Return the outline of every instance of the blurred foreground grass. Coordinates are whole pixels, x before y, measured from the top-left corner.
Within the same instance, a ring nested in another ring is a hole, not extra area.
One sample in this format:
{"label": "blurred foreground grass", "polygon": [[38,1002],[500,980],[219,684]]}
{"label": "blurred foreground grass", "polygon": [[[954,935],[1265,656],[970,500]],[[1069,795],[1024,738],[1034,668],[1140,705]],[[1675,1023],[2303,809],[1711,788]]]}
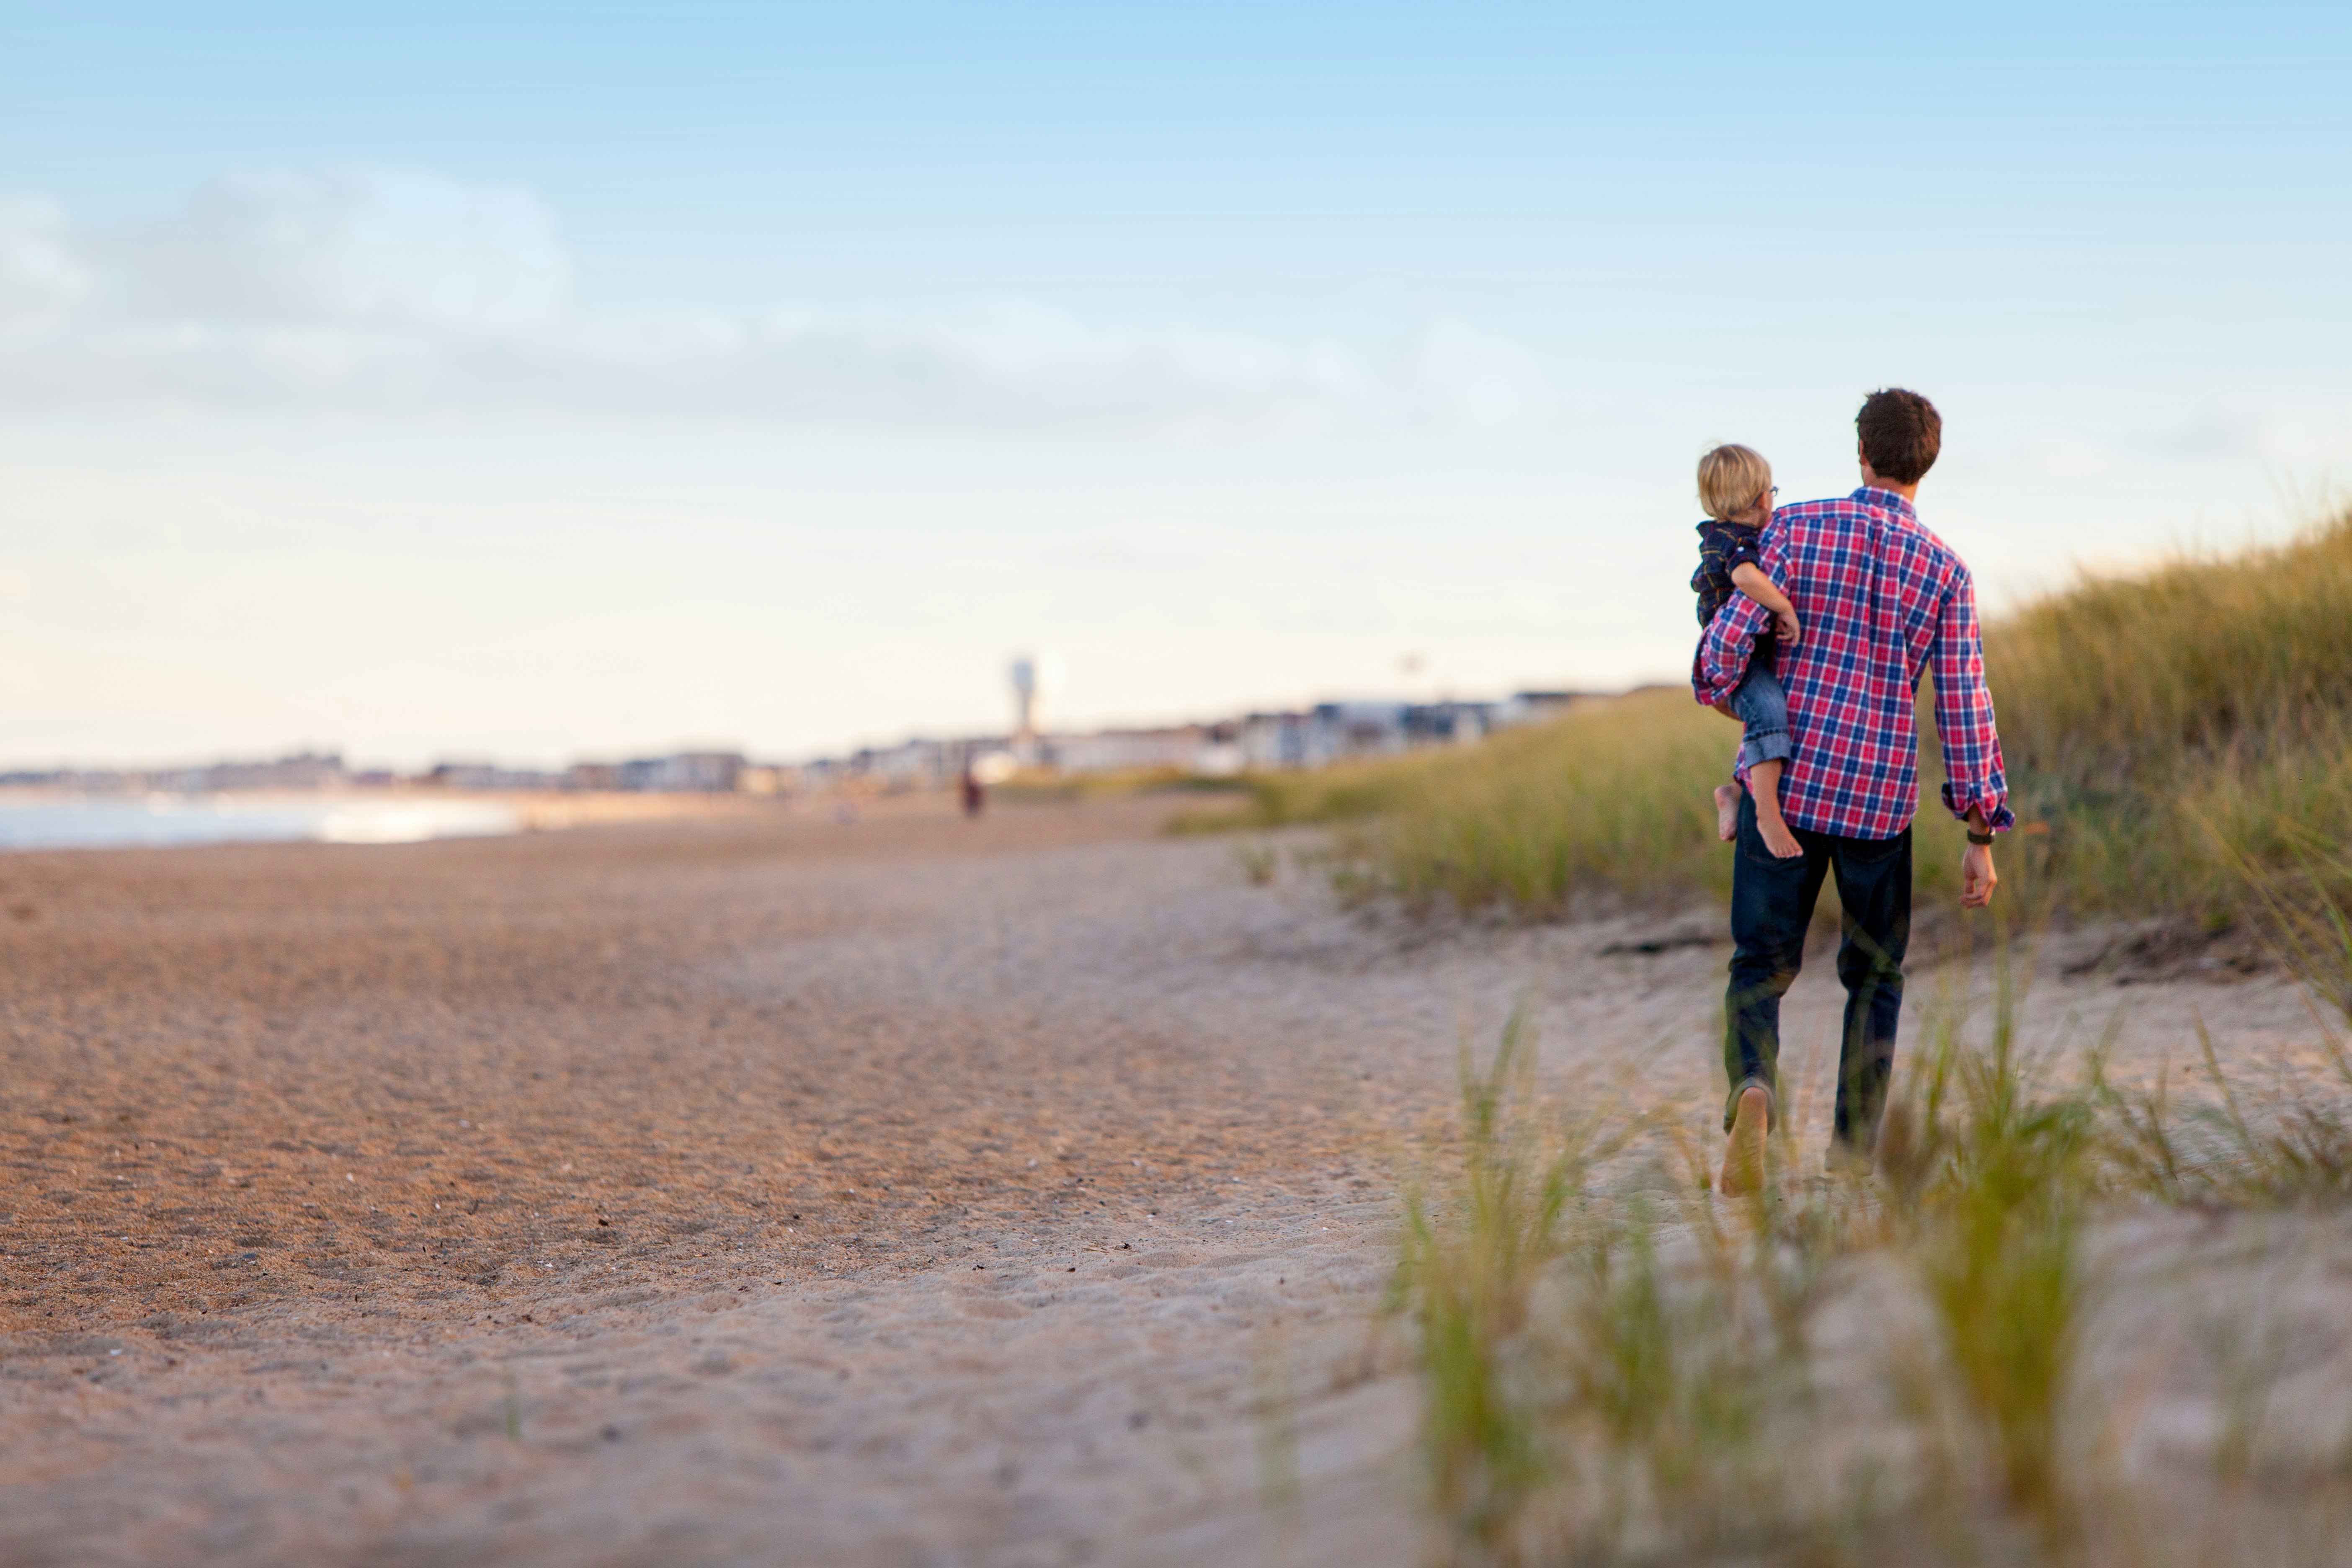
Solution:
{"label": "blurred foreground grass", "polygon": [[[1764,1194],[1731,1201],[1706,1190],[1719,1138],[1629,1095],[1567,1102],[1539,1100],[1524,1021],[1515,1017],[1490,1062],[1462,1061],[1459,1133],[1434,1173],[1409,1185],[1392,1309],[1407,1328],[1423,1384],[1421,1437],[1436,1559],[1462,1563],[1862,1563],[2301,1564],[2352,1561],[2352,1338],[2346,1333],[2339,1279],[2352,1248],[2352,1064],[2346,1016],[2315,1012],[2323,1071],[2265,1072],[2286,1064],[2206,1060],[2186,1082],[2118,1086],[2095,1048],[2066,1067],[2020,1040],[2014,979],[2000,949],[1989,1017],[1946,993],[1906,1064],[1872,1172],[1819,1173],[1776,1128]],[[2296,954],[2326,984],[2352,973],[2352,940]]]}
{"label": "blurred foreground grass", "polygon": [[[2014,888],[2072,912],[2165,915],[2219,930],[2276,903],[2305,912],[2352,888],[2352,867],[2342,855],[2352,818],[2352,512],[2283,546],[2180,560],[2137,579],[2082,581],[1988,627],[1987,661],[2022,835],[2009,837],[2002,870]],[[1249,780],[1246,809],[1206,809],[1179,817],[1178,829],[1338,824],[1339,879],[1349,891],[1393,895],[1410,905],[1558,919],[1587,893],[1664,901],[1727,889],[1730,858],[1715,838],[1710,790],[1726,776],[1737,730],[1674,688],[1592,701],[1544,727],[1502,734],[1475,748]],[[1953,878],[1961,836],[1933,799],[1941,773],[1928,703],[1923,702],[1920,894],[1932,898]],[[2273,890],[2258,898],[2249,870]]]}

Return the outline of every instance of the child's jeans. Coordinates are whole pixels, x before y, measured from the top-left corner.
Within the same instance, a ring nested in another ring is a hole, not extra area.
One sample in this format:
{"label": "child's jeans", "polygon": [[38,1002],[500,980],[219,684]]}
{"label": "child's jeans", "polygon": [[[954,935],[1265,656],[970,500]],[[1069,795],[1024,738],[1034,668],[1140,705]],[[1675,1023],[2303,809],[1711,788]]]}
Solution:
{"label": "child's jeans", "polygon": [[1770,639],[1760,639],[1753,651],[1746,676],[1730,699],[1731,707],[1744,723],[1743,742],[1739,757],[1740,765],[1751,768],[1759,762],[1774,760],[1785,762],[1792,756],[1785,693],[1773,668],[1776,650]]}

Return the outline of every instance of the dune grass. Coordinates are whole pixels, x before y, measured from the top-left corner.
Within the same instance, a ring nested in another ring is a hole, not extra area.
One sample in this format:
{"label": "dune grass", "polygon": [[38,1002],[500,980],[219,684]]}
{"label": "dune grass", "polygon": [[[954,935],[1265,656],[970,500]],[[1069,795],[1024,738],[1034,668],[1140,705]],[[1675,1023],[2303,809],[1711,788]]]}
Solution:
{"label": "dune grass", "polygon": [[1245,810],[1203,810],[1177,819],[1179,832],[1325,823],[1342,827],[1336,863],[1343,888],[1357,894],[1395,894],[1417,909],[1503,907],[1529,919],[1563,915],[1581,891],[1602,889],[1642,897],[1657,889],[1727,889],[1728,863],[1717,852],[1709,790],[1724,773],[1738,731],[1675,690],[1654,689],[1584,704],[1556,722],[1501,733],[1475,747],[1428,752],[1309,772],[1254,775]]}
{"label": "dune grass", "polygon": [[1716,838],[1711,788],[1725,773],[1737,730],[1675,690],[1650,690],[1592,704],[1551,724],[1501,735],[1421,767],[1391,813],[1360,824],[1343,838],[1343,886],[1393,895],[1417,909],[1502,907],[1523,916],[1547,918],[1567,914],[1581,893],[1649,899],[1660,889],[1728,890],[1728,864]]}
{"label": "dune grass", "polygon": [[1948,1014],[1939,1023],[1913,1089],[1896,1104],[1898,1135],[1887,1141],[1885,1168],[1906,1214],[1906,1234],[1959,1386],[1992,1438],[2011,1504],[2055,1527],[2067,1496],[2061,1474],[2058,1423],[2084,1310],[2080,1243],[2093,1143],[2095,1100],[2085,1092],[2052,1091],[2020,1049],[2006,963],[1989,1043],[1973,1050],[1959,1040]]}
{"label": "dune grass", "polygon": [[[2072,914],[2163,915],[2212,931],[2315,907],[2352,889],[2352,512],[2286,544],[2224,556],[2187,556],[2136,579],[2087,580],[2029,605],[1987,628],[1987,661],[2022,835],[2008,839],[2002,874]],[[1727,888],[1729,856],[1715,839],[1709,792],[1727,773],[1736,730],[1675,688],[1591,702],[1540,728],[1502,734],[1475,748],[1251,781],[1250,807],[1192,826],[1340,825],[1339,877],[1351,893],[1392,896],[1410,905],[1554,920],[1593,895],[1673,902]],[[1941,770],[1927,703],[1922,703],[1920,894],[1932,899],[1954,875],[1960,833],[1933,802]],[[2258,895],[2251,870],[2273,891]]]}
{"label": "dune grass", "polygon": [[1488,1067],[1477,1068],[1465,1044],[1458,1073],[1464,1131],[1460,1169],[1443,1215],[1433,1210],[1422,1188],[1406,1189],[1402,1255],[1391,1305],[1410,1305],[1428,1376],[1423,1440],[1437,1504],[1465,1537],[1494,1545],[1500,1542],[1549,1468],[1534,1415],[1516,1394],[1501,1358],[1528,1319],[1531,1291],[1561,1253],[1567,1204],[1581,1188],[1593,1159],[1601,1119],[1591,1116],[1545,1124],[1523,1111],[1532,1093],[1533,1051],[1523,1008],[1514,1013]]}
{"label": "dune grass", "polygon": [[2286,871],[2269,870],[2240,859],[2240,871],[2266,915],[2266,931],[2284,968],[2301,982],[2312,1003],[2310,1044],[2296,1060],[2276,1062],[2263,1075],[2227,1074],[2201,1018],[2195,1023],[2200,1058],[2179,1082],[2179,1098],[2168,1069],[2153,1085],[2123,1091],[2099,1080],[2094,1086],[2109,1128],[2109,1160],[2137,1187],[2179,1204],[2329,1206],[2352,1199],[2352,903],[2347,903],[2342,862],[2315,872],[2310,858],[2298,856]]}
{"label": "dune grass", "polygon": [[[2179,1375],[2173,1351],[2137,1344],[2153,1312],[2190,1319],[2197,1295],[2162,1264],[2146,1273],[2163,1299],[2116,1284],[2095,1240],[2154,1203],[2191,1205],[2209,1229],[2232,1213],[2341,1203],[2351,1194],[2315,1172],[2305,1118],[2338,1129],[2352,1116],[2352,1076],[2259,1105],[2219,1068],[2188,1109],[2212,1135],[2196,1152],[2152,1161],[2142,1105],[2107,1087],[2099,1050],[2067,1079],[2020,1042],[2013,977],[2002,970],[1988,1019],[1943,1006],[1896,1087],[1875,1172],[1815,1175],[1777,1135],[1764,1195],[1737,1202],[1706,1194],[1706,1155],[1681,1142],[1675,1116],[1621,1098],[1600,1106],[1542,1100],[1524,1016],[1515,1016],[1490,1066],[1464,1065],[1459,1142],[1410,1198],[1393,1303],[1411,1328],[1422,1381],[1428,1499],[1448,1560],[1463,1563],[1786,1562],[2173,1563],[2305,1561],[2352,1513],[2352,1473],[2324,1415],[2312,1458],[2289,1462],[2273,1430],[2294,1343],[2312,1369],[2311,1321],[2294,1332],[2241,1304],[2180,1331],[2205,1348],[2206,1452],[2152,1469],[2120,1465],[2153,1377]],[[1636,1179],[1645,1158],[1679,1179]]]}
{"label": "dune grass", "polygon": [[1178,836],[1245,829],[1268,829],[1298,825],[1346,823],[1395,810],[1412,801],[1423,775],[1449,761],[1447,752],[1422,752],[1393,757],[1347,762],[1318,770],[1254,773],[1225,783],[1225,787],[1241,795],[1240,801],[1202,806],[1175,814],[1169,821],[1168,831]]}
{"label": "dune grass", "polygon": [[2352,879],[2326,852],[2352,835],[2352,511],[2286,544],[2223,557],[2189,556],[2136,579],[2084,583],[2027,607],[1992,629],[1987,658],[2021,807],[2048,825],[2051,869],[2077,904],[2096,909],[2166,908],[2219,921],[2252,912],[2245,868],[2303,884],[2293,901],[2308,908],[2313,893],[2340,897]]}

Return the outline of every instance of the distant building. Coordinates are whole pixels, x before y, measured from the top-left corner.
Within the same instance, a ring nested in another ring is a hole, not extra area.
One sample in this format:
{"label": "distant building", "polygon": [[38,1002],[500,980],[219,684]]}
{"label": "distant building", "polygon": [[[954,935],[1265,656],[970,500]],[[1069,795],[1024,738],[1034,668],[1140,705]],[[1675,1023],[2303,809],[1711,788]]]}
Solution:
{"label": "distant building", "polygon": [[319,790],[342,787],[348,781],[340,754],[320,755],[307,752],[269,762],[222,763],[201,770],[203,791],[215,792],[247,790]]}
{"label": "distant building", "polygon": [[1495,721],[1496,704],[1449,700],[1437,703],[1409,706],[1403,715],[1403,731],[1408,747],[1471,744],[1482,739],[1492,729],[1500,727]]}
{"label": "distant building", "polygon": [[865,784],[891,793],[946,786],[949,757],[941,742],[916,738],[891,747],[861,749],[850,758],[850,773]]}
{"label": "distant building", "polygon": [[1043,760],[1057,772],[1078,774],[1168,770],[1193,773],[1232,772],[1238,769],[1220,766],[1219,742],[1211,726],[1196,724],[1163,729],[1096,731],[1091,733],[1055,735],[1045,739],[1042,748]]}
{"label": "distant building", "polygon": [[270,761],[226,761],[212,764],[153,769],[66,769],[14,771],[0,774],[0,784],[37,787],[85,794],[151,793],[201,794],[236,791],[306,791],[341,789],[352,782],[340,755],[304,753]]}
{"label": "distant building", "polygon": [[969,767],[994,773],[999,762],[1016,753],[1014,738],[989,736],[946,740],[914,738],[893,746],[863,748],[845,758],[812,762],[789,771],[803,792],[814,793],[847,788],[896,794],[912,790],[950,787],[960,782]]}
{"label": "distant building", "polygon": [[[1022,660],[1013,672],[1019,729],[1011,734],[943,739],[920,737],[793,765],[752,763],[739,752],[698,751],[617,763],[583,761],[558,772],[509,769],[487,761],[443,761],[414,781],[425,786],[462,791],[627,791],[780,795],[848,791],[893,793],[950,788],[971,773],[992,784],[1027,767],[1073,775],[1169,771],[1204,776],[1313,768],[1429,747],[1472,744],[1500,729],[1548,721],[1592,698],[1571,690],[1521,690],[1497,702],[1345,700],[1207,723],[1063,733],[1041,732],[1041,703],[1055,683],[1052,655]],[[306,752],[279,759],[146,770],[68,768],[0,772],[0,785],[94,794],[331,790],[352,786],[379,788],[399,782],[387,770],[348,771],[340,754]]]}
{"label": "distant building", "polygon": [[439,763],[419,777],[418,783],[427,786],[473,792],[507,791],[547,792],[563,788],[564,775],[540,770],[512,770],[485,763],[446,762]]}
{"label": "distant building", "polygon": [[634,760],[621,765],[619,772],[620,787],[625,790],[670,793],[727,793],[735,791],[747,760],[739,752],[687,752],[660,758]]}
{"label": "distant building", "polygon": [[445,762],[436,764],[420,776],[418,783],[430,787],[470,791],[486,791],[497,788],[500,771],[491,763]]}
{"label": "distant building", "polygon": [[1250,714],[1238,722],[1237,744],[1245,769],[1251,771],[1279,771],[1309,766],[1311,718],[1303,712],[1264,712]]}
{"label": "distant building", "polygon": [[1496,706],[1493,725],[1497,728],[1548,721],[1567,712],[1572,706],[1591,700],[1591,694],[1562,690],[1528,690],[1517,693]]}

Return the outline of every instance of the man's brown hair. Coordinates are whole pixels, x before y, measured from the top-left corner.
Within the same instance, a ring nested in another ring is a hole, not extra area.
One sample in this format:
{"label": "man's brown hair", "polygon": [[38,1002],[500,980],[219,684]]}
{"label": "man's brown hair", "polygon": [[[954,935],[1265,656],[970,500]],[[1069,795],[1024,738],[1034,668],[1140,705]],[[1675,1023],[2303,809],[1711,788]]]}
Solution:
{"label": "man's brown hair", "polygon": [[1863,457],[1876,476],[1901,485],[1916,485],[1934,464],[1940,451],[1941,416],[1927,398],[1909,390],[1892,388],[1874,391],[1864,401],[1856,420]]}

